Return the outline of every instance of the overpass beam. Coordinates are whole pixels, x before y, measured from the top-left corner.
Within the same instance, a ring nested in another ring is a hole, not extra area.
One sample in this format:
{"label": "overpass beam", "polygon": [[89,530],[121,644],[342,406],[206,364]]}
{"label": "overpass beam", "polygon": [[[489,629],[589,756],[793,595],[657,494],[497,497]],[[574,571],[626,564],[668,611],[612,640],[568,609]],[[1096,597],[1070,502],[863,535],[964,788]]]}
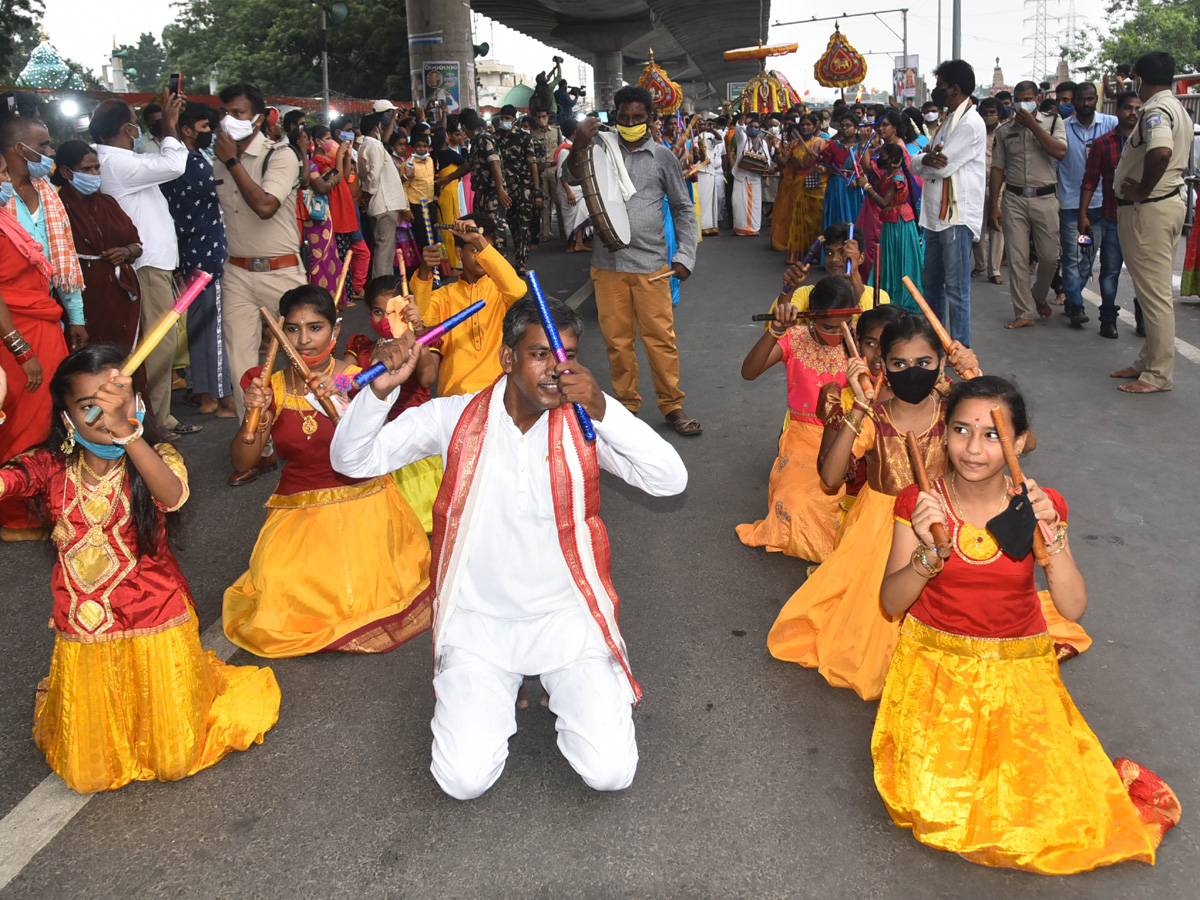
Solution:
{"label": "overpass beam", "polygon": [[474,107],[476,102],[471,10],[469,2],[440,2],[436,0],[405,0],[409,37],[409,61],[414,103],[423,104],[434,98],[434,87],[427,83],[424,70],[424,63],[433,61],[458,63],[458,100],[460,107]]}

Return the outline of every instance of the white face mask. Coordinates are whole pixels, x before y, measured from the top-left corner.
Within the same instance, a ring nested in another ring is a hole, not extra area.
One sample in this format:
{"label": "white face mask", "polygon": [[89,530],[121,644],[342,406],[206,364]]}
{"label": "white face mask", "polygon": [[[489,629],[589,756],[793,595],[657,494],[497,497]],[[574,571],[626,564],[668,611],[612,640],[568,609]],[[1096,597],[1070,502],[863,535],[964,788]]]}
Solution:
{"label": "white face mask", "polygon": [[938,113],[934,111],[930,111],[932,112],[925,113],[923,117],[926,122],[932,123],[938,121],[939,117]]}
{"label": "white face mask", "polygon": [[241,141],[250,137],[254,132],[259,117],[249,120],[241,120],[227,114],[221,121],[222,130],[235,141]]}
{"label": "white face mask", "polygon": [[1018,109],[1032,114],[1037,110],[1038,106],[1037,102],[1033,100],[1029,100],[1025,101],[1018,101],[1013,104]]}

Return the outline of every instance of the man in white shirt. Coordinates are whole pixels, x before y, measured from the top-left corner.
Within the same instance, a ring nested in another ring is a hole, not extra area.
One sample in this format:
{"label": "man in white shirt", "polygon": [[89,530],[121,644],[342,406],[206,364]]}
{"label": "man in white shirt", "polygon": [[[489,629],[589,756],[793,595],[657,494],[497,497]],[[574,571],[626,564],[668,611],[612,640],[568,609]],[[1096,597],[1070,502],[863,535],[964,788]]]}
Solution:
{"label": "man in white shirt", "polygon": [[937,86],[932,93],[932,102],[947,114],[933,135],[925,153],[911,160],[911,171],[924,180],[920,222],[925,231],[925,258],[922,280],[925,297],[955,340],[970,347],[970,277],[972,244],[980,238],[983,223],[986,180],[986,127],[970,97],[976,86],[972,66],[960,59],[942,63],[935,71]]}
{"label": "man in white shirt", "polygon": [[[385,126],[383,114],[373,113],[363,117],[361,124],[363,137],[358,149],[358,168],[362,192],[368,197],[365,211],[370,220],[373,237],[372,247],[371,278],[393,274],[396,251],[396,228],[401,210],[409,207],[398,169],[392,161],[383,141]],[[387,135],[392,131],[388,120]],[[385,114],[394,116],[394,111]]]}
{"label": "man in white shirt", "polygon": [[[550,308],[571,362],[556,364],[533,299],[515,303],[505,316],[500,362],[505,375],[482,393],[436,399],[385,422],[400,384],[415,368],[419,355],[409,337],[379,344],[375,355],[389,370],[355,398],[339,425],[330,450],[334,469],[353,477],[387,473],[417,459],[441,453],[447,468],[435,515],[431,574],[435,662],[432,773],[445,792],[462,801],[480,796],[500,777],[508,754],[508,739],[516,732],[515,703],[524,675],[540,675],[556,717],[559,749],[588,785],[597,790],[621,790],[631,785],[638,759],[631,712],[640,695],[617,623],[617,599],[609,574],[607,535],[598,515],[600,468],[655,496],[676,495],[685,489],[688,475],[677,452],[618,402],[602,393],[592,375],[573,358],[583,322],[566,304],[552,299]],[[593,419],[597,440],[585,442],[571,404],[579,402]]]}
{"label": "man in white shirt", "polygon": [[[188,150],[177,138],[177,120],[185,102],[177,95],[170,96],[163,111],[161,149],[157,154],[138,154],[134,149],[141,135],[132,106],[120,100],[104,101],[93,113],[89,127],[101,165],[101,191],[113,197],[136,226],[144,251],[134,264],[141,291],[141,326],[144,334],[174,305],[173,273],[179,263],[175,225],[160,186],[181,177],[187,166]],[[176,350],[176,339],[173,329],[147,358],[145,365],[149,397],[157,423],[172,437],[200,432],[201,426],[180,422],[171,413],[172,368]]]}

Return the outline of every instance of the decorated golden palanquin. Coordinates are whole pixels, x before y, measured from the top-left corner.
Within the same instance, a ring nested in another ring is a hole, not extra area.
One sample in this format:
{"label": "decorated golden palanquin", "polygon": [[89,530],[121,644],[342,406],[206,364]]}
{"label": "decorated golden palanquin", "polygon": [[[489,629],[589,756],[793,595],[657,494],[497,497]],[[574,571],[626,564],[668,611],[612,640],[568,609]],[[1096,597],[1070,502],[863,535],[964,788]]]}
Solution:
{"label": "decorated golden palanquin", "polygon": [[760,63],[760,70],[747,83],[740,97],[734,104],[734,109],[744,112],[754,112],[762,114],[784,111],[799,102],[799,97],[783,75],[776,70],[766,71],[765,58],[790,54],[798,50],[798,44],[764,46],[760,42],[758,46],[725,51],[724,59],[729,62],[756,58]]}

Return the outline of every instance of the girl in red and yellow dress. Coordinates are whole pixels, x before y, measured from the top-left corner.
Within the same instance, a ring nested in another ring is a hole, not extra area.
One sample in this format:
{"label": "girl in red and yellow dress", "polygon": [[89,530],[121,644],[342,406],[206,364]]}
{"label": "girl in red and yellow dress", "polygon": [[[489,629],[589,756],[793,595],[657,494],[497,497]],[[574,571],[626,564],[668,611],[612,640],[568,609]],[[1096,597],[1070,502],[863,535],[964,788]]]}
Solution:
{"label": "girl in red and yellow dress", "polygon": [[[894,497],[914,479],[904,435],[914,431],[930,476],[944,472],[944,398],[936,391],[946,361],[935,333],[925,318],[904,315],[875,332],[879,318],[895,316],[884,307],[866,312],[860,319],[864,353],[882,358],[887,379],[880,396],[868,398],[859,380],[871,367],[861,359],[850,359],[848,378],[854,401],[848,413],[836,408],[830,422],[840,429],[824,455],[819,471],[825,486],[842,484],[854,458],[865,458],[868,479],[840,529],[836,549],[787,601],[768,635],[768,648],[774,657],[817,669],[832,686],[851,688],[868,701],[880,697],[899,630],[899,621],[885,616],[879,606],[879,591],[890,546]],[[974,352],[954,344],[952,362],[960,373],[978,367]]]}
{"label": "girl in red and yellow dress", "polygon": [[303,286],[287,291],[279,300],[285,336],[313,371],[307,386],[291,367],[272,373],[266,388],[260,366],[250,370],[242,378],[247,409],[263,410],[255,443],[245,444],[238,433],[231,446],[232,463],[242,471],[260,457],[269,437],[284,464],[277,489],[267,502],[268,515],[251,556],[249,570],[224,593],[223,630],[234,644],[263,657],[289,657],[324,651],[387,652],[428,627],[428,606],[413,607],[413,601],[428,585],[430,546],[418,518],[390,478],[352,479],[333,471],[328,453],[336,425],[306,398],[310,390],[347,392],[360,369],[333,358],[339,326],[333,299],[323,287]]}
{"label": "girl in red and yellow dress", "polygon": [[[258,743],[277,720],[281,695],[271,669],[229,666],[203,650],[189,588],[169,547],[176,512],[188,498],[187,472],[173,445],[158,441],[158,429],[134,398],[131,379],[118,375],[125,353],[113,344],[97,344],[72,352],[56,370],[48,388],[53,404],[51,431],[45,442],[0,469],[0,496],[32,500],[58,549],[52,576],[54,647],[49,674],[38,687],[32,736],[50,766],[75,792],[87,793],[118,788],[133,780],[177,780],[214,764],[230,751]],[[85,417],[94,406],[103,414],[92,426]]]}
{"label": "girl in red and yellow dress", "polygon": [[[380,339],[391,340],[395,335],[420,322],[420,315],[412,295],[403,295],[403,280],[395,276],[385,275],[376,277],[366,284],[364,295],[372,328],[380,338],[376,339],[360,334],[352,335],[347,342],[343,359],[350,364],[366,370],[371,364],[371,357]],[[441,456],[426,458],[405,466],[393,474],[402,495],[416,513],[426,533],[432,533],[433,521],[432,510],[442,479],[443,469]],[[422,354],[416,372],[401,386],[399,395],[388,416],[389,422],[406,409],[422,405],[431,398],[430,390],[437,381],[438,364],[434,354]]]}
{"label": "girl in red and yellow dress", "polygon": [[[767,517],[754,523],[736,526],[741,543],[820,563],[832,551],[840,507],[841,487],[831,493],[822,488],[817,469],[817,459],[824,425],[819,415],[821,390],[830,382],[845,387],[847,358],[841,344],[841,323],[851,321],[851,315],[815,317],[800,324],[796,305],[789,303],[776,303],[775,317],[742,363],[742,377],[753,381],[781,360],[786,366],[789,412],[778,444],[778,454],[769,478]],[[825,276],[811,289],[808,308],[814,311],[850,309],[856,306],[850,282],[839,276]]]}
{"label": "girl in red and yellow dress", "polygon": [[[906,615],[879,708],[872,743],[876,785],[894,821],[928,846],[955,852],[974,862],[1047,874],[1068,874],[1131,859],[1152,863],[1164,832],[1179,820],[1179,800],[1157,776],[1125,759],[1112,763],[1078,711],[1059,676],[1058,663],[1034,582],[1035,560],[1028,547],[1016,548],[1003,536],[1013,530],[1028,541],[1033,524],[1001,529],[994,519],[1013,495],[991,410],[1002,409],[1019,452],[1029,433],[1024,401],[1012,385],[997,377],[982,376],[953,386],[947,403],[949,472],[925,494],[915,484],[901,491],[895,506],[896,525],[881,594],[883,609],[895,618]],[[1068,546],[1066,501],[1057,493],[1026,480],[1032,513],[1048,527],[1046,578],[1056,607],[1066,619],[1078,619],[1087,607],[1087,589]],[[943,562],[934,550],[933,525],[947,529],[952,550]],[[1018,557],[1000,548],[997,535]]]}

